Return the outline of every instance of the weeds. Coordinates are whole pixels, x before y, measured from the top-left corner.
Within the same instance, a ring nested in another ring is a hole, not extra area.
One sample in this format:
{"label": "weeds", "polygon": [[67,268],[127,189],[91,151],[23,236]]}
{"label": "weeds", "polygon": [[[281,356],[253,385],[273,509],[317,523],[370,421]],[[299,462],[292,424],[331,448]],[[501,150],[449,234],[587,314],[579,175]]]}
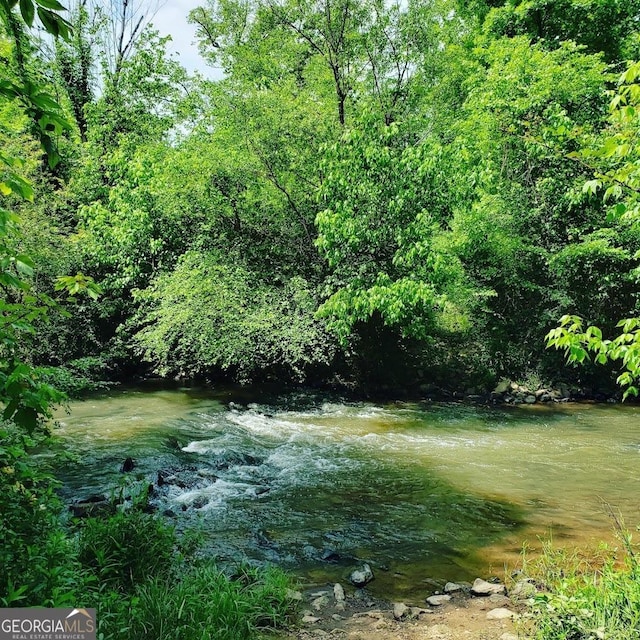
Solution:
{"label": "weeds", "polygon": [[640,568],[638,560],[638,547],[618,516],[613,516],[617,536],[622,544],[620,548],[603,545],[594,553],[584,553],[578,550],[555,549],[551,543],[545,543],[541,557],[524,563],[525,573],[536,581],[541,592],[536,596],[532,610],[532,628],[528,630],[531,637],[542,640],[640,640]]}

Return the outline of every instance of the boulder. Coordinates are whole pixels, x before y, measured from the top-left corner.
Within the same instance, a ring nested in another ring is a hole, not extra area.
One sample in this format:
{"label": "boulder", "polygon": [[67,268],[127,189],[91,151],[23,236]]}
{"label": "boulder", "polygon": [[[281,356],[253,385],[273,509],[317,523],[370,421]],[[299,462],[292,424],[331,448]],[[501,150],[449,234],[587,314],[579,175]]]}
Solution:
{"label": "boulder", "polygon": [[477,596],[489,596],[493,594],[506,594],[506,589],[504,585],[499,583],[491,583],[481,579],[477,578],[474,582],[471,588],[471,594]]}
{"label": "boulder", "polygon": [[345,601],[346,597],[345,594],[344,589],[341,584],[337,583],[334,586],[333,590],[334,594],[334,597],[337,602],[341,602]]}
{"label": "boulder", "polygon": [[349,579],[352,584],[357,587],[363,587],[374,579],[374,575],[369,565],[365,563],[361,568],[356,569],[351,572]]}
{"label": "boulder", "polygon": [[463,586],[457,583],[449,582],[447,582],[444,587],[444,592],[447,594],[455,593],[459,592],[463,590]]}
{"label": "boulder", "polygon": [[536,397],[533,395],[526,395],[524,399],[524,402],[527,404],[535,404],[536,402]]}

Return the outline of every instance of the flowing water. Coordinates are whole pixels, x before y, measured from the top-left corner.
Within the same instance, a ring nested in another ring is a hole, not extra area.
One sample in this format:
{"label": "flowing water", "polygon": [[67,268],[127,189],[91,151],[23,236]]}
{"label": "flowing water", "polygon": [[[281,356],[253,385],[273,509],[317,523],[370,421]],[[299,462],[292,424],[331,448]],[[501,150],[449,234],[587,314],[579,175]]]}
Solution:
{"label": "flowing water", "polygon": [[159,509],[173,518],[179,528],[199,528],[209,550],[223,564],[241,561],[278,563],[312,585],[344,579],[352,566],[367,560],[377,576],[370,588],[376,595],[398,599],[430,593],[441,580],[459,580],[504,573],[504,562],[515,563],[524,541],[535,547],[542,535],[572,546],[610,537],[612,527],[606,504],[618,509],[631,527],[640,522],[640,408],[624,406],[564,405],[500,408],[454,404],[400,403],[385,405],[342,401],[308,392],[271,396],[262,392],[177,390],[123,390],[106,396],[72,403],[68,414],[60,413],[58,436],[72,458],[57,468],[66,498],[75,500],[110,491],[124,479],[119,467],[128,455],[137,465],[129,477],[146,484],[157,481],[158,471],[169,481],[155,494]]}

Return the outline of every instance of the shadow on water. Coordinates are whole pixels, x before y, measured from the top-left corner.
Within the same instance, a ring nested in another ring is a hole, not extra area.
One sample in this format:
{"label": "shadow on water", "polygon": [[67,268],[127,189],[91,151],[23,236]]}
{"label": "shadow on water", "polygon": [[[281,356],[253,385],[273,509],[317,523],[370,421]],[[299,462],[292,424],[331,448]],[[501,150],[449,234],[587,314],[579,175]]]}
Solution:
{"label": "shadow on water", "polygon": [[[233,539],[243,553],[258,560],[273,560],[299,572],[315,582],[341,581],[356,563],[369,562],[376,573],[376,580],[368,588],[379,596],[400,598],[404,595],[415,597],[433,592],[435,581],[474,579],[484,568],[473,553],[478,549],[501,538],[506,532],[516,530],[522,523],[523,514],[520,509],[505,502],[459,491],[429,472],[391,464],[370,457],[351,472],[342,470],[326,473],[301,487],[291,487],[267,494],[256,509],[244,510],[239,502],[235,504]],[[242,540],[258,539],[259,543],[255,548],[242,547]],[[224,549],[218,547],[217,554],[224,554]]]}

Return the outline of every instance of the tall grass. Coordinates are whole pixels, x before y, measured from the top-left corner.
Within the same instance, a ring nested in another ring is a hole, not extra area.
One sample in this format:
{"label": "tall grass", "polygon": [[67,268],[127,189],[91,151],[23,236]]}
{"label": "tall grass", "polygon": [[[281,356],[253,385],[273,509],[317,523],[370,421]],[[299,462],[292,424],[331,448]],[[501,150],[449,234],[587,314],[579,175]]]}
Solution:
{"label": "tall grass", "polygon": [[108,518],[88,520],[79,533],[79,558],[90,579],[84,605],[97,608],[99,638],[103,640],[118,640],[124,637],[137,640],[248,640],[256,638],[263,630],[286,627],[291,621],[296,604],[290,597],[291,582],[284,573],[274,568],[241,567],[232,575],[225,574],[210,560],[201,559],[196,562],[185,555],[185,547],[172,528],[156,516],[133,510],[119,513]]}
{"label": "tall grass", "polygon": [[290,584],[283,573],[276,570],[254,570],[252,578],[248,583],[237,578],[231,579],[214,567],[205,565],[191,569],[178,580],[155,579],[145,583],[135,591],[135,603],[131,610],[131,625],[127,637],[134,639],[175,640],[249,640],[255,638],[262,630],[282,627],[289,621],[292,611],[292,602],[287,593]]}
{"label": "tall grass", "polygon": [[78,556],[80,561],[85,568],[92,572],[101,584],[120,591],[127,591],[148,578],[166,575],[175,569],[175,549],[177,542],[173,528],[155,516],[135,510],[121,511],[108,518],[90,518],[80,530]]}
{"label": "tall grass", "polygon": [[525,563],[524,572],[535,580],[542,591],[536,596],[532,610],[532,624],[528,631],[529,636],[541,640],[640,640],[640,556],[631,536],[616,518],[617,535],[621,545],[614,547],[603,545],[594,553],[554,548],[551,543],[545,544],[540,558]]}

